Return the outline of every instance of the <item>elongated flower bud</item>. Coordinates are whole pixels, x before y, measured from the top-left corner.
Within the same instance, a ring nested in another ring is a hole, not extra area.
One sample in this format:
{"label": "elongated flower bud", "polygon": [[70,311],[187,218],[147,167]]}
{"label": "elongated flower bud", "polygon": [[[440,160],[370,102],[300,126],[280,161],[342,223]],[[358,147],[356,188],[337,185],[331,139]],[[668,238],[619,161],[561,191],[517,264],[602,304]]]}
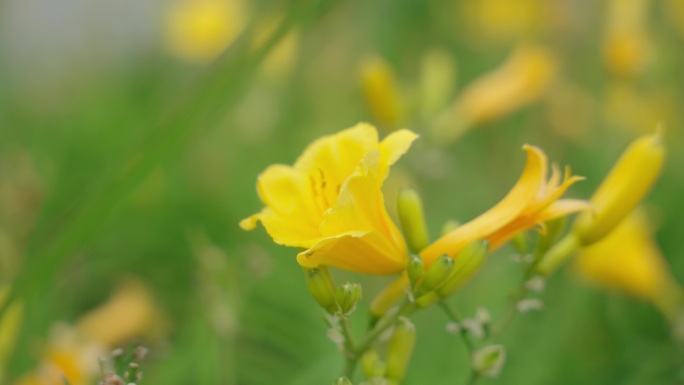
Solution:
{"label": "elongated flower bud", "polygon": [[409,260],[406,271],[413,288],[422,276],[424,271],[424,264],[421,257],[415,254],[409,255]]}
{"label": "elongated flower bud", "polygon": [[368,108],[375,118],[384,126],[391,129],[397,128],[403,118],[403,110],[400,92],[393,70],[389,64],[379,57],[372,57],[363,61],[360,68],[362,89]]}
{"label": "elongated flower bud", "polygon": [[342,314],[348,314],[352,312],[355,308],[357,303],[361,298],[362,294],[362,287],[358,284],[354,284],[347,282],[337,288],[336,294],[336,298],[339,309]]}
{"label": "elongated flower bud", "polygon": [[444,255],[437,259],[429,268],[424,277],[420,288],[422,291],[427,292],[431,291],[443,284],[445,280],[451,273],[454,267],[454,260],[446,255]]}
{"label": "elongated flower bud", "polygon": [[456,292],[476,273],[486,260],[488,253],[489,243],[484,240],[479,240],[469,244],[456,256],[454,268],[450,275],[442,286],[438,288],[437,292],[442,297],[446,297]]}
{"label": "elongated flower bud", "polygon": [[578,250],[599,241],[611,232],[641,201],[650,190],[661,171],[665,156],[665,151],[660,133],[657,133],[640,137],[630,144],[608,175],[591,198],[591,204],[594,210],[582,212],[573,225],[572,232],[567,235],[543,256],[536,267],[537,272],[543,275],[549,275]]}
{"label": "elongated flower bud", "polygon": [[311,269],[304,269],[305,273],[307,289],[316,301],[321,306],[329,312],[334,313],[337,309],[335,288],[327,268],[323,267]]}
{"label": "elongated flower bud", "polygon": [[366,378],[382,377],[385,372],[385,363],[381,360],[380,356],[375,348],[371,348],[362,355],[360,360],[362,369],[364,374]]}
{"label": "elongated flower bud", "polygon": [[418,193],[414,188],[406,187],[400,190],[398,197],[398,214],[405,238],[410,250],[415,253],[419,252],[427,246],[429,242],[429,237],[427,227],[425,221],[423,206],[422,201]]}
{"label": "elongated flower bud", "polygon": [[415,327],[408,318],[400,317],[388,345],[386,367],[385,377],[398,383],[403,379],[411,357],[415,343],[416,335]]}
{"label": "elongated flower bud", "polygon": [[660,133],[644,136],[634,141],[626,150],[591,198],[593,210],[585,212],[579,216],[573,227],[573,232],[584,246],[595,242],[607,234],[626,216],[631,212],[650,190],[661,171],[665,155],[665,151]]}

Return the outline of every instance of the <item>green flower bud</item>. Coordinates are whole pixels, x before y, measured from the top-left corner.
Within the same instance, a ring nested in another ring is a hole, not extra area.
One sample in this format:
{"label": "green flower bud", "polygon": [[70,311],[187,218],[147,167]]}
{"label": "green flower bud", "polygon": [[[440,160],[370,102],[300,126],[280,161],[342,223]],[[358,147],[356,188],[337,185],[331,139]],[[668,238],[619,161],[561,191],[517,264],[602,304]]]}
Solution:
{"label": "green flower bud", "polygon": [[440,296],[446,297],[454,293],[464,285],[479,269],[484,263],[488,255],[488,249],[489,245],[486,240],[479,240],[471,243],[464,248],[454,259],[455,265],[446,281],[437,291]]}
{"label": "green flower bud", "polygon": [[304,268],[306,280],[306,287],[317,303],[330,313],[334,313],[337,309],[337,305],[335,297],[335,288],[331,277],[326,267],[319,267],[311,269]]}
{"label": "green flower bud", "polygon": [[348,314],[352,312],[356,306],[357,302],[361,299],[362,293],[362,289],[360,285],[355,283],[354,284],[346,282],[338,288],[336,294],[336,298],[339,309],[342,314]]}
{"label": "green flower bud", "polygon": [[388,344],[385,376],[388,380],[392,380],[398,383],[404,378],[413,350],[415,344],[416,334],[415,327],[407,317],[400,317],[396,325],[392,336]]}
{"label": "green flower bud", "polygon": [[351,381],[346,377],[340,377],[335,381],[333,385],[353,385]]}
{"label": "green flower bud", "polygon": [[364,374],[366,378],[373,378],[380,377],[384,376],[385,372],[385,365],[380,358],[378,352],[374,349],[370,349],[362,355],[360,360],[362,369]]}
{"label": "green flower bud", "polygon": [[442,255],[430,266],[423,279],[421,287],[422,291],[427,292],[431,291],[443,284],[445,280],[451,273],[454,267],[454,260],[447,255]]}
{"label": "green flower bud", "polygon": [[502,345],[491,345],[474,352],[471,358],[473,367],[478,374],[491,377],[497,377],[503,367],[506,358],[505,349]]}
{"label": "green flower bud", "polygon": [[422,277],[424,270],[424,266],[421,256],[414,254],[409,255],[409,259],[406,270],[412,287],[415,287],[418,280]]}
{"label": "green flower bud", "polygon": [[425,220],[422,201],[419,195],[415,189],[408,187],[400,189],[397,200],[398,214],[407,244],[410,250],[415,253],[419,252],[429,244],[429,236]]}
{"label": "green flower bud", "polygon": [[518,232],[511,240],[511,244],[519,255],[524,255],[528,253],[529,249],[528,244],[528,238],[526,232]]}

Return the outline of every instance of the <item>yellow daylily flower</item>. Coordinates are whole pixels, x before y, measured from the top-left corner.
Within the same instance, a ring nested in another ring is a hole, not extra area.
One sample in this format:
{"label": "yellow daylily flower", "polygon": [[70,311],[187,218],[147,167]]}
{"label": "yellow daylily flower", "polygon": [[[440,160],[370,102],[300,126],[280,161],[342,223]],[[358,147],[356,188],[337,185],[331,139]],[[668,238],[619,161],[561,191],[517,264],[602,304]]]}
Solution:
{"label": "yellow daylily flower", "polygon": [[257,188],[261,200],[266,206],[260,212],[241,221],[240,226],[246,230],[254,229],[259,220],[276,243],[287,246],[305,248],[297,257],[298,264],[308,268],[326,265],[353,271],[372,274],[393,274],[405,269],[407,258],[407,247],[400,232],[387,213],[381,188],[391,166],[406,152],[417,135],[408,130],[399,130],[389,135],[382,141],[378,141],[377,129],[369,124],[362,123],[353,127],[320,139],[311,144],[297,160],[293,166],[275,165],[268,167],[258,178]]}
{"label": "yellow daylily flower", "polygon": [[660,251],[652,236],[651,227],[644,212],[637,209],[620,223],[616,228],[600,241],[581,250],[575,264],[576,271],[586,280],[609,289],[614,289],[636,297],[659,303],[676,292],[681,296],[681,289],[673,291],[675,285]]}
{"label": "yellow daylily flower", "polygon": [[[492,208],[466,224],[462,225],[442,236],[419,253],[427,269],[432,263],[444,254],[454,258],[468,245],[474,241],[483,239],[488,241],[492,251],[506,243],[519,233],[535,226],[544,226],[544,222],[590,208],[587,201],[560,198],[571,185],[584,178],[571,175],[567,167],[563,178],[558,167],[552,166],[551,178],[548,178],[548,161],[544,152],[537,147],[526,145],[522,147],[527,152],[527,160],[523,172],[515,185],[503,199]],[[375,316],[381,316],[404,293],[410,282],[405,273],[381,292],[371,304],[370,311]]]}
{"label": "yellow daylily flower", "polygon": [[503,245],[520,232],[544,223],[549,220],[587,209],[589,205],[586,201],[570,199],[559,199],[572,184],[584,178],[571,175],[568,168],[562,177],[558,167],[552,166],[551,176],[547,180],[548,168],[548,160],[543,151],[537,147],[526,145],[522,147],[527,153],[527,161],[523,172],[516,184],[499,203],[478,217],[444,235],[424,249],[420,254],[427,266],[444,253],[454,258],[467,244],[479,239],[489,240],[490,249],[493,250]]}

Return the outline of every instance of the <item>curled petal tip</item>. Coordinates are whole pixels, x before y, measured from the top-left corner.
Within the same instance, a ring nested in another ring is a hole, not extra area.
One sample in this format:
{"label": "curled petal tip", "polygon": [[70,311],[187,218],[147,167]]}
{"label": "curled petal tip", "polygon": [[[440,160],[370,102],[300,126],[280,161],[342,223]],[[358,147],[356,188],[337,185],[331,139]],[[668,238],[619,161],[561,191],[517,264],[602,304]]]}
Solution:
{"label": "curled petal tip", "polygon": [[256,228],[256,225],[259,219],[258,215],[253,215],[251,216],[246,218],[240,221],[239,224],[240,228],[246,231],[248,231],[252,230]]}

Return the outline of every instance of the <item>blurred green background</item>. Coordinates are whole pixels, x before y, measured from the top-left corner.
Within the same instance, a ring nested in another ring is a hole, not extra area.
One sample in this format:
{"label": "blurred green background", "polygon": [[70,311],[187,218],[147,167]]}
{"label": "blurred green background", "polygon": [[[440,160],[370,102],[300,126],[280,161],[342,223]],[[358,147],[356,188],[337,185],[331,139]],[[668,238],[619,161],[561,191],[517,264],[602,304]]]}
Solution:
{"label": "blurred green background", "polygon": [[[649,1],[600,2],[584,0],[340,1],[230,1],[216,28],[224,37],[201,53],[182,48],[169,20],[183,1],[7,0],[0,4],[0,279],[25,303],[25,312],[6,368],[8,384],[39,365],[50,328],[58,321],[72,323],[104,301],[124,277],[137,277],[149,287],[161,314],[155,321],[144,368],[146,384],[328,384],[338,375],[343,361],[328,338],[320,310],[307,294],[294,250],[274,245],[263,230],[245,233],[236,224],[262,207],[255,192],[256,175],[272,163],[291,164],[311,140],[367,120],[388,131],[395,125],[410,128],[424,136],[398,165],[387,185],[387,203],[402,184],[415,185],[423,194],[433,236],[447,219],[469,220],[496,203],[516,181],[524,162],[522,143],[540,145],[554,162],[572,165],[574,173],[588,178],[572,187],[569,196],[587,199],[630,140],[664,123],[668,152],[667,167],[647,202],[658,223],[657,238],[675,278],[684,283],[684,245],[680,239],[684,225],[684,143],[681,130],[684,107],[684,1]],[[520,315],[500,341],[509,349],[502,376],[481,383],[518,384],[682,384],[681,354],[670,340],[667,322],[649,304],[588,286],[567,269],[552,278],[543,297],[544,311]],[[427,92],[421,86],[424,57],[437,49],[453,67],[443,92],[445,110],[469,83],[501,66],[521,43],[544,46],[559,64],[556,75],[531,102],[475,127],[447,146],[430,140],[431,114],[418,112]],[[406,384],[464,384],[469,374],[467,351],[458,337],[445,332],[446,318],[435,308],[414,316],[419,336]],[[512,260],[513,249],[504,248],[493,256],[479,276],[451,301],[467,315],[484,305],[496,318],[503,312],[509,292],[518,284],[521,267]],[[363,64],[370,56],[385,61],[396,82],[402,116],[395,122],[380,121],[363,90]],[[390,278],[366,277],[335,271],[336,278],[363,282],[366,303]],[[627,34],[626,55],[611,60],[611,27]],[[353,318],[360,334],[366,321],[361,310]],[[215,59],[214,46],[228,49]]]}

